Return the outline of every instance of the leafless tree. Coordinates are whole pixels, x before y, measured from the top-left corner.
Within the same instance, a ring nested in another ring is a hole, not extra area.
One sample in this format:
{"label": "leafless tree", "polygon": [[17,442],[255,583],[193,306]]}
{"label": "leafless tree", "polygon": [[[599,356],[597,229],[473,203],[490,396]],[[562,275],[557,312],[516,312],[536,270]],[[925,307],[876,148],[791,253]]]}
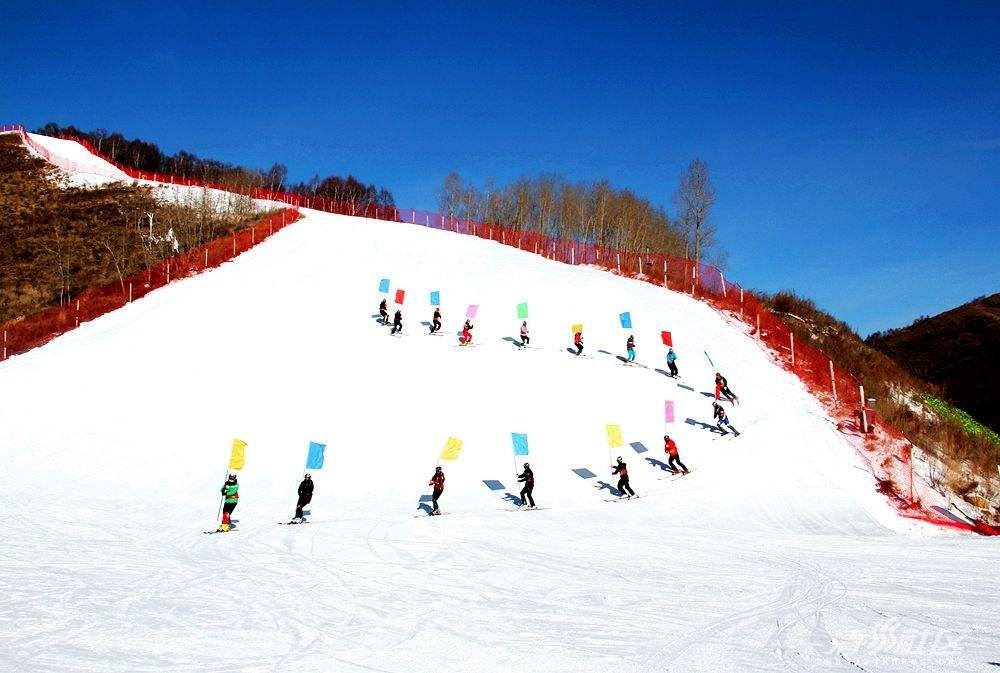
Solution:
{"label": "leafless tree", "polygon": [[715,245],[715,228],[711,220],[711,210],[716,198],[716,192],[710,181],[707,163],[695,158],[689,166],[686,173],[682,177],[677,191],[674,196],[675,204],[678,210],[681,226],[685,233],[695,260],[699,263],[703,251]]}

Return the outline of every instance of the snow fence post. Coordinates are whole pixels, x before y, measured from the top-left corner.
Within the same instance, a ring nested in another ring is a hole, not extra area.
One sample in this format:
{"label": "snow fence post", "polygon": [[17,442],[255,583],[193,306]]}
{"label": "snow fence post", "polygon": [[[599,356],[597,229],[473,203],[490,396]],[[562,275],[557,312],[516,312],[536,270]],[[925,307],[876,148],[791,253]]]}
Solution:
{"label": "snow fence post", "polygon": [[170,261],[168,258],[167,262],[166,271],[166,283],[169,284],[170,280]]}
{"label": "snow fence post", "polygon": [[639,275],[642,275],[643,271],[642,262],[642,258],[640,254],[638,258],[639,270]]}
{"label": "snow fence post", "polygon": [[576,264],[575,259],[575,241],[574,243],[570,250],[571,262],[572,266]]}
{"label": "snow fence post", "polygon": [[762,338],[760,330],[760,316],[759,311],[756,315],[756,333],[758,340],[762,340]]}
{"label": "snow fence post", "polygon": [[742,320],[744,316],[744,294],[742,286],[740,289],[740,319]]}
{"label": "snow fence post", "polygon": [[3,333],[3,359],[6,360],[7,358],[7,330],[5,329]]}
{"label": "snow fence post", "polygon": [[133,300],[133,285],[131,281],[130,280],[129,285],[128,301],[130,304]]}
{"label": "snow fence post", "polygon": [[234,233],[232,241],[233,245],[233,257],[237,256],[236,255],[236,237]]}
{"label": "snow fence post", "polygon": [[866,406],[864,390],[863,385],[859,385],[859,392],[860,396],[861,410],[862,432],[866,435],[868,432],[868,422],[866,410]]}
{"label": "snow fence post", "polygon": [[832,390],[835,408],[838,404],[838,400],[836,382],[833,363],[831,358],[829,361],[829,369],[830,373]]}
{"label": "snow fence post", "polygon": [[79,319],[79,315],[80,303],[78,298],[75,303],[75,327],[79,327],[80,322]]}
{"label": "snow fence post", "polygon": [[616,253],[616,260],[617,270],[620,275],[621,272],[621,257],[620,253]]}
{"label": "snow fence post", "polygon": [[252,245],[255,245],[255,227],[256,226],[252,227]]}
{"label": "snow fence post", "polygon": [[663,264],[663,285],[665,288],[668,287],[667,270],[667,263],[666,259],[664,259]]}
{"label": "snow fence post", "polygon": [[720,280],[722,288],[723,299],[724,298],[726,298],[726,289],[724,277],[723,272],[719,269]]}
{"label": "snow fence post", "polygon": [[208,261],[208,250],[207,247],[204,251],[204,262],[203,269],[207,269]]}
{"label": "snow fence post", "polygon": [[790,333],[790,342],[791,360],[791,364],[793,368],[795,365],[795,360],[794,337],[794,333]]}

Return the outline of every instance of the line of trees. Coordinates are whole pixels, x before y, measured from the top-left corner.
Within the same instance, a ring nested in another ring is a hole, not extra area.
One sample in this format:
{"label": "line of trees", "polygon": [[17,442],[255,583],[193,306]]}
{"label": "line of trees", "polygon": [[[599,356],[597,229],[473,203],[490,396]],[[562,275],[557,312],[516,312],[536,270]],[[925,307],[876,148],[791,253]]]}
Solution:
{"label": "line of trees", "polygon": [[607,179],[591,182],[571,182],[558,175],[544,174],[537,177],[525,177],[505,186],[495,186],[491,179],[481,188],[454,172],[447,175],[437,193],[440,210],[451,216],[505,226],[517,230],[529,230],[556,237],[593,243],[635,252],[659,252],[701,260],[706,252],[713,262],[722,262],[723,254],[719,248],[711,218],[711,209],[715,199],[715,191],[710,182],[706,163],[695,160],[682,178],[675,197],[679,215],[675,220],[662,208],[626,189],[614,188]]}
{"label": "line of trees", "polygon": [[365,183],[352,176],[343,177],[333,175],[323,178],[315,175],[310,181],[288,184],[287,179],[288,170],[284,164],[276,163],[266,170],[252,169],[215,160],[202,158],[185,150],[169,155],[162,152],[156,144],[138,139],[127,139],[120,133],[97,129],[88,132],[71,125],[63,127],[51,122],[34,132],[50,136],[70,135],[86,139],[102,154],[119,163],[142,171],[168,174],[241,187],[261,188],[277,191],[284,191],[311,196],[320,196],[343,201],[384,206],[394,206],[394,197],[388,189]]}

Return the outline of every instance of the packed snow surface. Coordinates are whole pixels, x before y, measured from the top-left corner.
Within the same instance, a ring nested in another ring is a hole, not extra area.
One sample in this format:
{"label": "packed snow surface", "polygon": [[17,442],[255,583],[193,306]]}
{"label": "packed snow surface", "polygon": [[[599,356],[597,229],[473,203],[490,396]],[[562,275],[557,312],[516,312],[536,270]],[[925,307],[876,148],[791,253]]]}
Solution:
{"label": "packed snow surface", "polygon": [[[3,537],[0,568],[0,671],[17,673],[186,671],[437,673],[455,671],[996,671],[1000,656],[997,540],[941,531],[897,518],[821,407],[749,337],[707,306],[679,294],[594,269],[573,268],[488,241],[416,227],[305,211],[305,218],[229,264],[169,286],[0,366],[0,496]],[[232,438],[248,441],[234,532],[211,535]],[[289,526],[309,440],[329,445],[307,525]],[[374,319],[382,276],[406,291],[404,336],[395,339]],[[741,438],[710,432],[712,377],[723,371],[742,404],[727,408]],[[661,461],[665,400],[674,401],[677,420],[668,428],[692,474],[671,478],[647,458]],[[512,474],[526,459],[535,470],[538,511],[505,512],[518,490]],[[448,475],[441,517],[419,516],[418,502],[437,463]],[[638,500],[608,503],[611,458],[626,459]],[[630,310],[642,368],[621,365],[627,335],[617,321]],[[682,380],[666,378],[659,330],[673,332]],[[529,302],[532,350],[517,350],[516,303]],[[456,335],[469,305],[479,305],[473,348],[458,348]],[[444,336],[426,335],[431,290],[441,291]],[[572,323],[584,323],[585,359],[568,354]],[[456,462],[437,460],[449,436],[465,442]],[[514,459],[511,432],[527,433],[531,453]],[[609,451],[605,424],[620,424],[625,445]],[[498,480],[505,488],[492,492],[483,480]]]}

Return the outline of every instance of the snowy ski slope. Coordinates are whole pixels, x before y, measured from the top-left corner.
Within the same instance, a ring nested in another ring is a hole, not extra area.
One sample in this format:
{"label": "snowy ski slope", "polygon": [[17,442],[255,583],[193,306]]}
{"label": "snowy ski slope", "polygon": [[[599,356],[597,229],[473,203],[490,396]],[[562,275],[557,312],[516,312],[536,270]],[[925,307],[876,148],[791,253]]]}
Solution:
{"label": "snowy ski slope", "polygon": [[[0,512],[4,543],[0,561],[0,671],[389,671],[403,673],[454,671],[990,671],[1000,659],[996,540],[946,532],[897,518],[818,404],[753,342],[705,305],[675,293],[593,269],[570,267],[480,239],[398,224],[305,211],[306,218],[219,269],[176,283],[0,366]],[[527,432],[540,511],[517,513],[482,480],[499,480],[515,495],[510,432]],[[235,532],[210,536],[232,438],[249,442]],[[608,504],[598,482],[611,483],[606,423],[620,424],[637,501]],[[743,437],[718,439],[709,430],[712,375],[706,349],[742,400],[730,415]],[[290,518],[310,439],[329,444],[307,526],[280,526]],[[465,441],[458,461],[444,464],[448,479],[440,517],[415,517],[418,501],[449,435]],[[678,418],[671,431],[692,474],[672,481],[643,458],[662,456],[663,400],[674,400]],[[378,280],[386,276],[406,292],[404,337],[392,338],[375,320]],[[629,310],[643,368],[621,366],[625,337],[616,316]],[[457,348],[455,336],[469,304],[479,304],[474,349]],[[682,381],[665,378],[660,329],[673,332]],[[529,301],[532,350],[517,351],[515,304]],[[441,291],[445,336],[426,336],[430,290]],[[585,360],[567,354],[574,322],[585,323]],[[588,468],[598,477],[582,480],[575,468]]]}

